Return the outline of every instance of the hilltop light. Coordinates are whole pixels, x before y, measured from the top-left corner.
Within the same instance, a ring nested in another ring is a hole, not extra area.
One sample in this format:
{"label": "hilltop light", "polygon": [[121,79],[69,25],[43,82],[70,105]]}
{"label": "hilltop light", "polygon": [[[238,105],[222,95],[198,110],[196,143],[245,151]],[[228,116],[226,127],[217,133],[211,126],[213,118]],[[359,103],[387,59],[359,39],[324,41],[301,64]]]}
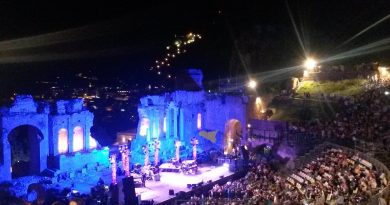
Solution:
{"label": "hilltop light", "polygon": [[254,80],[250,80],[248,84],[248,87],[252,89],[255,89],[257,85],[257,82]]}
{"label": "hilltop light", "polygon": [[307,58],[304,63],[304,67],[310,70],[314,69],[317,65],[317,61],[311,58]]}

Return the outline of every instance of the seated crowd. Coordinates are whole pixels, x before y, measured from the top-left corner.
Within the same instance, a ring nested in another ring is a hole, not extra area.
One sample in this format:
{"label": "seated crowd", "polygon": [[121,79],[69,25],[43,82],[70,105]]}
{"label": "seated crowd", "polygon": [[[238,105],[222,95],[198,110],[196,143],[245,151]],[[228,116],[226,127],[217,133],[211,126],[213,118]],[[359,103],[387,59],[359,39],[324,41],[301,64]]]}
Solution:
{"label": "seated crowd", "polygon": [[331,149],[326,151],[318,158],[295,172],[289,176],[285,177],[277,171],[273,170],[267,163],[263,162],[259,163],[250,170],[244,178],[221,185],[215,185],[206,196],[198,197],[194,196],[186,204],[190,205],[203,204],[271,204],[279,205],[290,204],[311,204],[315,205],[328,204],[360,204],[369,200],[369,198],[379,193],[388,184],[385,174],[376,169],[371,163],[362,159],[358,156],[341,150]]}
{"label": "seated crowd", "polygon": [[389,131],[390,127],[390,99],[389,95],[384,94],[385,90],[389,90],[389,86],[381,86],[381,87],[369,90],[359,95],[351,97],[344,97],[339,99],[338,102],[339,111],[334,115],[333,119],[319,119],[314,122],[306,123],[307,122],[293,123],[289,130],[293,133],[308,133],[325,138],[335,137],[341,139],[361,139],[367,141],[379,141],[383,135]]}

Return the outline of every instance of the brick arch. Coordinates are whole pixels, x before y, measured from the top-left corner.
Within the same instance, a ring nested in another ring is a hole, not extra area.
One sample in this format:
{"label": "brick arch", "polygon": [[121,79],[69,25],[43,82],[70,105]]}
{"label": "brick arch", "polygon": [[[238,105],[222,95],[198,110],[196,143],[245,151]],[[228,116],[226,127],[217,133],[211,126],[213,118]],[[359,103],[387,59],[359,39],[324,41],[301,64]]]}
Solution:
{"label": "brick arch", "polygon": [[15,113],[13,114],[3,115],[1,119],[2,125],[1,142],[3,150],[2,151],[2,166],[0,166],[0,170],[2,173],[1,179],[11,179],[11,175],[10,171],[12,164],[11,151],[11,145],[8,139],[9,134],[16,128],[24,125],[34,127],[40,131],[41,135],[41,139],[39,143],[39,171],[42,171],[47,168],[47,161],[49,141],[48,132],[48,114],[43,113],[43,114],[32,113],[24,114]]}

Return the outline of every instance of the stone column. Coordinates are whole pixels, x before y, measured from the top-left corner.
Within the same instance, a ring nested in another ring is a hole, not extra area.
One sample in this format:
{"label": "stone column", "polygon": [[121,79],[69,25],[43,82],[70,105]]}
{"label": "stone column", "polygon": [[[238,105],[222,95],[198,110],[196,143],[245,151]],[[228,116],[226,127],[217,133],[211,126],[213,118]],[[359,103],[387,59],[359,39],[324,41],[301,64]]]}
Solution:
{"label": "stone column", "polygon": [[73,136],[74,130],[73,130],[74,128],[71,122],[71,118],[68,118],[68,127],[67,125],[68,129],[68,152],[71,153],[73,152]]}
{"label": "stone column", "polygon": [[180,120],[179,124],[180,136],[179,136],[181,141],[185,140],[184,139],[184,129],[185,131],[184,122],[184,112],[183,108],[180,108],[179,119]]}
{"label": "stone column", "polygon": [[0,164],[0,173],[1,171],[0,177],[0,181],[10,180],[12,179],[11,172],[10,172],[12,164],[11,161],[11,148],[8,139],[9,131],[8,133],[7,129],[3,128],[2,131],[2,136],[0,136],[0,143],[2,143],[2,148],[4,148],[0,151],[4,152],[0,154],[0,158],[2,156],[3,158],[4,159],[0,159],[0,162],[3,160],[1,165],[1,162]]}
{"label": "stone column", "polygon": [[170,108],[168,108],[166,112],[166,133],[165,133],[167,140],[171,135],[171,119]]}
{"label": "stone column", "polygon": [[154,113],[154,125],[153,138],[158,138],[160,133],[159,126],[160,128],[160,119],[159,110],[155,110]]}
{"label": "stone column", "polygon": [[151,138],[153,122],[153,112],[152,114],[150,108],[147,108],[148,117],[149,123],[149,127],[147,128],[146,141],[149,142]]}
{"label": "stone column", "polygon": [[93,114],[88,112],[86,115],[85,123],[84,138],[84,148],[85,150],[89,150],[90,148],[90,138],[91,134],[90,131],[93,124],[93,118],[94,118]]}
{"label": "stone column", "polygon": [[174,108],[174,117],[173,115],[174,121],[174,131],[173,129],[174,133],[174,139],[176,140],[178,137],[178,118],[177,120],[178,114],[178,108]]}

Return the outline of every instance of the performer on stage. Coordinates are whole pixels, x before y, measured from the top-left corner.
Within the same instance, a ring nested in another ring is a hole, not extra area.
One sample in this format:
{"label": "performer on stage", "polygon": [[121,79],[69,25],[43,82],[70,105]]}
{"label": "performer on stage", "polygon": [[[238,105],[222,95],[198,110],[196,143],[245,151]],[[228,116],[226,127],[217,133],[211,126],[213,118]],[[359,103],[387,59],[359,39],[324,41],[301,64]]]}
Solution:
{"label": "performer on stage", "polygon": [[176,141],[175,139],[176,154],[176,159],[175,157],[176,162],[179,162],[180,160],[180,150],[181,142],[178,138]]}

